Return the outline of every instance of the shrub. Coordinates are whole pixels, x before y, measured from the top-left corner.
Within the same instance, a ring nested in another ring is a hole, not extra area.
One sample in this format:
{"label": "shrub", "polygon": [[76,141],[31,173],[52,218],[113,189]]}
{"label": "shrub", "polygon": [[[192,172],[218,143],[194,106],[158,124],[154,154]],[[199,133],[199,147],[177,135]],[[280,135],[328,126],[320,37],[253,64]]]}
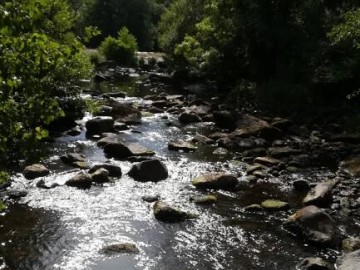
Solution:
{"label": "shrub", "polygon": [[136,64],[135,52],[137,51],[137,43],[136,39],[129,31],[125,26],[119,30],[117,39],[110,36],[105,39],[100,45],[99,49],[108,60],[113,60],[122,64],[126,66],[131,66]]}
{"label": "shrub", "polygon": [[6,184],[9,180],[9,174],[3,171],[0,171],[0,185]]}

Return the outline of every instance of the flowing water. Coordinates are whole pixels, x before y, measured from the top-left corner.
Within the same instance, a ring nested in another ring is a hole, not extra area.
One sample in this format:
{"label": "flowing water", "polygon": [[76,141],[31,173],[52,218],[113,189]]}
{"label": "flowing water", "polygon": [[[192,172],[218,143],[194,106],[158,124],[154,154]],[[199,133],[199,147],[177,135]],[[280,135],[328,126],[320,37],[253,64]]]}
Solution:
{"label": "flowing water", "polygon": [[[198,206],[190,201],[190,197],[204,193],[191,186],[191,179],[203,173],[221,171],[239,174],[239,180],[245,180],[244,165],[230,156],[213,156],[214,146],[199,146],[198,150],[192,153],[174,152],[167,149],[168,141],[179,138],[187,140],[197,133],[206,134],[213,128],[212,123],[205,123],[183,126],[170,114],[157,114],[143,118],[143,124],[132,128],[137,132],[126,131],[124,135],[127,141],[135,141],[154,150],[156,154],[166,165],[169,171],[169,179],[155,183],[138,183],[126,175],[132,165],[130,162],[111,160],[112,163],[120,165],[124,175],[113,183],[84,190],[61,185],[75,173],[73,168],[63,164],[59,158],[63,153],[75,152],[84,154],[90,164],[107,160],[95,141],[86,137],[84,131],[76,137],[64,136],[56,138],[54,143],[49,144],[48,151],[43,161],[51,171],[51,175],[44,178],[46,184],[59,183],[59,187],[49,190],[36,188],[36,181],[25,180],[20,173],[13,177],[12,189],[27,190],[29,194],[17,203],[10,204],[8,212],[0,217],[0,251],[10,269],[58,269],[75,270],[90,269],[94,270],[137,269],[171,270],[198,269],[276,269],[281,270],[292,269],[302,257],[318,255],[325,257],[330,255],[330,260],[336,255],[335,251],[315,249],[284,231],[282,225],[291,212],[245,212],[242,207],[269,198],[288,200],[295,206],[298,202],[297,195],[292,193],[290,189],[291,182],[299,178],[314,177],[314,175],[305,175],[292,174],[288,176],[288,184],[276,178],[261,182],[254,188],[244,187],[240,192],[227,192],[223,191],[211,192],[218,196],[218,203],[210,206]],[[196,219],[174,224],[160,222],[153,217],[152,204],[143,201],[142,197],[147,195],[159,195],[162,200],[187,211],[199,215]],[[105,246],[123,242],[135,242],[141,252],[134,255],[122,255],[110,257],[98,251]],[[103,84],[104,89],[127,91],[131,97],[124,99],[140,103],[146,102],[136,96],[140,86],[134,82],[138,78],[134,78],[125,83],[115,85]],[[167,122],[174,122],[173,126],[168,126]]]}

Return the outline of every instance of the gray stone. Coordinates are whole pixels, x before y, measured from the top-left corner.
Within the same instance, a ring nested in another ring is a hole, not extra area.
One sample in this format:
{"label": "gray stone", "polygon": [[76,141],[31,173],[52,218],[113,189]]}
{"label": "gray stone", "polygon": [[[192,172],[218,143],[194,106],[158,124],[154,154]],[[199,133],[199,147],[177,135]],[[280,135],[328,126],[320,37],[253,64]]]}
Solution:
{"label": "gray stone", "polygon": [[331,203],[332,199],[332,188],[334,187],[335,183],[334,181],[330,181],[322,183],[316,185],[312,190],[311,189],[307,195],[303,200],[304,205],[315,205],[321,207],[325,207],[329,205]]}
{"label": "gray stone", "polygon": [[104,168],[100,168],[98,169],[90,175],[93,182],[98,183],[106,183],[110,181],[109,178],[109,171]]}
{"label": "gray stone", "polygon": [[179,140],[177,141],[173,141],[168,143],[168,149],[171,150],[179,151],[181,150],[187,152],[195,151],[197,148],[196,146],[188,142],[184,142],[184,141]]}
{"label": "gray stone", "polygon": [[122,171],[120,166],[115,165],[106,163],[101,163],[103,164],[97,164],[92,167],[89,171],[89,173],[93,173],[99,169],[102,168],[106,169],[109,173],[109,176],[112,177],[121,177],[122,175]]}
{"label": "gray stone", "polygon": [[338,259],[337,263],[338,267],[337,270],[359,270],[360,268],[360,250],[357,250],[350,253],[347,253],[339,259]]}
{"label": "gray stone", "polygon": [[192,184],[196,187],[202,189],[219,189],[228,190],[235,189],[238,183],[238,179],[235,176],[222,173],[215,173],[213,174],[205,175],[197,177],[192,180]]}
{"label": "gray stone", "polygon": [[74,153],[67,153],[69,154],[62,155],[60,158],[64,163],[69,165],[73,165],[73,163],[78,162],[85,162],[85,156],[80,154]]}
{"label": "gray stone", "polygon": [[49,171],[44,165],[40,164],[35,164],[28,166],[24,169],[23,174],[25,178],[30,180],[45,176],[49,174],[50,173]]}
{"label": "gray stone", "polygon": [[125,159],[129,157],[136,156],[151,156],[155,154],[154,152],[145,147],[135,143],[125,144],[118,142],[120,143],[112,143],[108,144],[104,147],[104,151],[105,155],[111,158],[121,159]]}
{"label": "gray stone", "polygon": [[92,135],[93,134],[100,134],[104,132],[109,132],[113,130],[114,121],[112,117],[105,116],[103,117],[97,117],[87,121],[86,125],[87,133]]}
{"label": "gray stone", "polygon": [[90,188],[92,183],[92,179],[90,175],[88,174],[83,173],[79,173],[67,181],[66,182],[65,184],[68,186],[80,188]]}
{"label": "gray stone", "polygon": [[296,269],[301,270],[335,270],[334,266],[329,263],[321,258],[315,257],[304,258],[300,263],[297,264]]}
{"label": "gray stone", "polygon": [[334,220],[326,212],[319,208],[315,206],[311,205],[303,208],[298,211],[288,219],[294,222],[299,226],[300,232],[307,240],[316,244],[330,246],[334,245],[337,239],[337,229]]}
{"label": "gray stone", "polygon": [[153,159],[155,160],[144,161],[134,165],[128,173],[130,177],[134,178],[134,180],[142,182],[157,182],[166,179],[168,176],[168,171],[165,165],[159,160]]}
{"label": "gray stone", "polygon": [[169,223],[176,222],[180,222],[190,218],[193,218],[194,216],[187,213],[179,209],[170,206],[166,203],[164,202],[158,201],[153,205],[153,210],[155,218],[161,221],[166,222],[171,222]]}

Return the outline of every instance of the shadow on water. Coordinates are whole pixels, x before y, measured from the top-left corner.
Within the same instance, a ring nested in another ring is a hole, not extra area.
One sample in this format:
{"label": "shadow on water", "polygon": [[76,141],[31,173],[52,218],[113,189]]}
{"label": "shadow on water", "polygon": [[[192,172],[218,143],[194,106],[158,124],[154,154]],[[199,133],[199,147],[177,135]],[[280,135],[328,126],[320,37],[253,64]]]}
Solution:
{"label": "shadow on water", "polygon": [[5,259],[6,263],[9,268],[14,270],[21,269],[51,269],[58,259],[61,254],[66,251],[66,241],[69,236],[65,229],[58,221],[58,215],[52,211],[39,208],[31,208],[25,205],[19,204],[10,204],[6,215],[0,216],[0,253]]}

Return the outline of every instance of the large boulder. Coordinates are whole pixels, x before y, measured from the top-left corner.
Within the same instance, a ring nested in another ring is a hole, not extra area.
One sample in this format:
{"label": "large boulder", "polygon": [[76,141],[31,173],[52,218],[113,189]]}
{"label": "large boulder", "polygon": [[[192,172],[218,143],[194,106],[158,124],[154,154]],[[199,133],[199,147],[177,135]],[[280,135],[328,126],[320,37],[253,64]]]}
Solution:
{"label": "large boulder", "polygon": [[86,125],[87,133],[91,135],[94,134],[100,134],[105,132],[109,132],[113,130],[114,121],[112,117],[102,116],[104,117],[98,117],[91,119],[90,120],[86,122]]}
{"label": "large boulder", "polygon": [[298,211],[288,219],[296,225],[296,232],[304,237],[310,242],[320,245],[324,246],[332,246],[336,244],[337,238],[337,229],[334,221],[331,216],[321,209],[315,206],[311,205],[303,208]]}
{"label": "large boulder", "polygon": [[49,171],[44,165],[40,164],[35,164],[28,166],[24,169],[23,174],[25,178],[30,180],[45,176],[49,174],[50,173]]}
{"label": "large boulder", "polygon": [[65,185],[73,187],[82,188],[90,188],[92,183],[92,179],[90,175],[88,174],[83,173],[79,173],[67,181],[66,181]]}
{"label": "large boulder", "polygon": [[153,205],[153,210],[155,218],[161,221],[166,222],[180,222],[190,218],[193,218],[194,216],[183,211],[179,209],[173,207],[164,202],[158,201]]}
{"label": "large boulder", "polygon": [[219,189],[228,190],[235,189],[238,184],[238,180],[235,176],[222,173],[215,173],[213,174],[203,175],[193,179],[192,183],[196,188],[205,189]]}
{"label": "large boulder", "polygon": [[122,176],[122,172],[121,167],[113,164],[105,163],[101,163],[103,164],[97,164],[92,167],[89,171],[90,174],[93,173],[99,169],[102,168],[106,169],[109,173],[109,176],[112,177],[120,177]]}
{"label": "large boulder", "polygon": [[168,176],[168,171],[165,165],[159,160],[153,159],[155,160],[152,160],[144,161],[134,165],[128,173],[130,177],[134,178],[136,181],[145,182],[149,181],[153,182],[157,182],[166,179]]}
{"label": "large boulder", "polygon": [[152,151],[145,147],[135,143],[126,144],[118,142],[119,143],[111,143],[107,144],[104,148],[104,154],[110,158],[123,159],[134,156],[151,156],[155,154],[156,153]]}
{"label": "large boulder", "polygon": [[238,137],[244,137],[257,136],[265,139],[269,141],[273,141],[282,137],[282,133],[281,130],[270,125],[265,121],[250,115],[244,114],[239,117],[236,123],[236,128],[232,135]]}
{"label": "large boulder", "polygon": [[360,250],[357,250],[350,253],[348,253],[341,257],[337,262],[338,267],[337,270],[356,270],[360,269]]}
{"label": "large boulder", "polygon": [[237,118],[236,114],[230,111],[225,110],[223,111],[214,111],[213,114],[213,118],[216,125],[221,128],[230,129],[234,129],[236,128],[236,124]]}
{"label": "large boulder", "polygon": [[332,181],[326,181],[328,182],[321,183],[317,185],[312,189],[308,192],[307,196],[303,199],[303,204],[306,205],[315,205],[319,207],[327,207],[332,201],[332,190],[336,182]]}

